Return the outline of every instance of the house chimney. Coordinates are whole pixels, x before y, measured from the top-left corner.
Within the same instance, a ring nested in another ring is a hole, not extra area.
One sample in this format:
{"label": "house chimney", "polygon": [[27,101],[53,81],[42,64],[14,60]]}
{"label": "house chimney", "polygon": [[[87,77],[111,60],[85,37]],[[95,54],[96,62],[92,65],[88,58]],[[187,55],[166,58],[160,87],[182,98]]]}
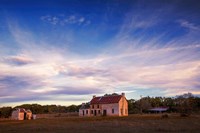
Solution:
{"label": "house chimney", "polygon": [[120,94],[124,97],[125,97],[125,93]]}
{"label": "house chimney", "polygon": [[95,96],[97,95],[93,95],[93,98],[97,97]]}

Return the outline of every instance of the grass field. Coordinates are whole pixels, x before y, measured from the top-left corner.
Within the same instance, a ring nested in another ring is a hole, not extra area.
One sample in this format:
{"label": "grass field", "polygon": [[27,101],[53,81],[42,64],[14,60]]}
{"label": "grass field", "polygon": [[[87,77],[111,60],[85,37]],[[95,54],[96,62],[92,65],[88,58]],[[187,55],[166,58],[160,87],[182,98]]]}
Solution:
{"label": "grass field", "polygon": [[188,117],[181,117],[177,115],[170,115],[169,118],[161,118],[161,115],[130,115],[127,117],[93,117],[89,118],[71,117],[63,117],[47,118],[32,120],[19,121],[9,120],[0,120],[0,133],[57,133],[89,133],[87,132],[94,133],[118,133],[139,132],[143,133],[160,132],[172,132],[199,133],[200,129],[200,116],[195,115]]}

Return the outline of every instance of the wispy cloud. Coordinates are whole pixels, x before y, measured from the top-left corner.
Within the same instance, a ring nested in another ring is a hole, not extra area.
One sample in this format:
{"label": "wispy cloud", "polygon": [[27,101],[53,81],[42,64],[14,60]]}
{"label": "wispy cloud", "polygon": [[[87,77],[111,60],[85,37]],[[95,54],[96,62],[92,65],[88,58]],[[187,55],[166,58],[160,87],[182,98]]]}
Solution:
{"label": "wispy cloud", "polygon": [[54,25],[60,25],[62,26],[70,24],[85,25],[87,25],[91,23],[92,22],[88,19],[82,16],[78,15],[68,15],[70,16],[60,15],[55,16],[49,15],[44,15],[46,16],[41,16],[41,20],[45,22],[47,22]]}
{"label": "wispy cloud", "polygon": [[16,65],[24,65],[35,62],[30,58],[24,55],[19,55],[15,56],[11,56],[3,60],[6,62]]}
{"label": "wispy cloud", "polygon": [[[0,90],[1,88],[0,100],[6,103],[17,101],[17,102],[34,101],[46,102],[51,101],[62,103],[67,102],[64,100],[72,100],[77,102],[88,101],[93,94],[100,95],[105,93],[122,92],[127,92],[128,98],[137,98],[141,95],[146,96],[144,95],[162,94],[162,96],[172,96],[189,91],[195,94],[199,94],[200,64],[200,39],[199,26],[196,24],[184,19],[177,22],[176,20],[163,20],[162,13],[153,13],[148,16],[145,11],[139,15],[130,11],[124,18],[122,23],[113,31],[117,32],[101,46],[95,47],[104,47],[94,54],[94,51],[85,51],[85,56],[70,47],[79,47],[78,44],[85,40],[78,36],[74,36],[66,31],[62,33],[68,36],[72,41],[69,46],[67,42],[54,38],[57,45],[51,45],[50,41],[43,39],[49,34],[34,36],[33,32],[23,28],[13,22],[9,24],[9,31],[18,49],[11,52],[9,51],[10,47],[5,45],[0,44]],[[50,24],[63,26],[66,25],[74,25],[81,26],[88,25],[92,22],[85,16],[72,14],[68,16],[64,15],[47,15],[40,18],[43,22]],[[171,33],[180,32],[173,29],[167,28],[160,32],[155,26],[163,27],[168,25],[169,22],[182,29],[190,29],[181,35],[164,40],[166,36],[173,36]],[[97,33],[99,30],[90,28],[90,32],[82,30],[81,36],[87,34],[92,37],[91,33]],[[59,45],[64,43],[66,47]],[[86,46],[89,48],[92,44]]]}
{"label": "wispy cloud", "polygon": [[43,16],[42,15],[41,20],[51,23],[50,24],[56,25],[59,21],[59,17],[58,19],[56,16],[45,15],[47,16]]}
{"label": "wispy cloud", "polygon": [[186,20],[180,20],[177,22],[179,22],[181,26],[187,28],[191,30],[198,30],[199,31],[200,30],[200,26],[196,25],[195,24],[190,22]]}
{"label": "wispy cloud", "polygon": [[[26,97],[22,98],[21,100],[33,97],[38,94],[38,99],[49,99],[42,95],[57,95],[58,99],[61,94],[68,96],[77,95],[90,95],[125,91],[128,93],[136,95],[144,94],[143,90],[150,90],[156,93],[162,93],[162,95],[171,95],[181,93],[187,91],[198,93],[199,81],[200,74],[198,73],[200,64],[199,50],[200,46],[194,42],[184,46],[179,46],[178,43],[185,40],[175,40],[164,47],[160,47],[156,44],[160,42],[160,37],[154,38],[142,43],[139,48],[137,45],[131,45],[141,42],[137,40],[125,39],[120,39],[130,33],[120,31],[119,29],[120,34],[118,34],[118,45],[113,45],[116,41],[114,40],[110,42],[110,47],[106,47],[105,50],[93,57],[86,58],[76,53],[68,52],[67,48],[64,53],[63,50],[58,48],[48,48],[47,44],[38,45],[32,37],[30,32],[24,31],[18,27],[10,28],[11,32],[20,46],[21,50],[17,51],[16,55],[10,56],[5,55],[4,59],[5,59],[24,64],[15,66],[11,63],[1,62],[0,65],[1,88],[4,92],[2,96],[10,96],[19,97],[18,93],[7,93],[16,89],[20,90]],[[71,21],[75,18],[72,17],[70,21]],[[28,44],[28,41],[33,42]],[[12,80],[12,82],[7,82]]]}

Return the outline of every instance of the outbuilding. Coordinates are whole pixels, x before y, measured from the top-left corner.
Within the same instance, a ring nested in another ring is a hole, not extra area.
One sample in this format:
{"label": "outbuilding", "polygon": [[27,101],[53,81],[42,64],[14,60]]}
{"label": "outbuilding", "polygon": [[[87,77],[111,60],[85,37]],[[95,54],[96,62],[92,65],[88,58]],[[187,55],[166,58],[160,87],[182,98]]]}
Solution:
{"label": "outbuilding", "polygon": [[32,118],[32,114],[31,110],[26,110],[23,108],[18,108],[13,111],[12,112],[11,118],[15,120],[30,120]]}

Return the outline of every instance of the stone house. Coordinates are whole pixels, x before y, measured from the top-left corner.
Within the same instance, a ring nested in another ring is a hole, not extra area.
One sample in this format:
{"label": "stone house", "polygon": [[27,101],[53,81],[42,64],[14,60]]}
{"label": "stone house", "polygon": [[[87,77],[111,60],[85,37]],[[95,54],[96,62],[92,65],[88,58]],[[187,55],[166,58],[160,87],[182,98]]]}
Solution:
{"label": "stone house", "polygon": [[30,120],[32,117],[32,112],[30,110],[26,110],[22,108],[18,108],[13,111],[12,112],[11,118],[15,120]]}
{"label": "stone house", "polygon": [[128,116],[128,103],[125,96],[125,93],[120,94],[122,95],[115,95],[101,96],[99,97],[93,96],[92,100],[91,100],[89,105],[82,104],[82,106],[79,110],[79,116]]}

